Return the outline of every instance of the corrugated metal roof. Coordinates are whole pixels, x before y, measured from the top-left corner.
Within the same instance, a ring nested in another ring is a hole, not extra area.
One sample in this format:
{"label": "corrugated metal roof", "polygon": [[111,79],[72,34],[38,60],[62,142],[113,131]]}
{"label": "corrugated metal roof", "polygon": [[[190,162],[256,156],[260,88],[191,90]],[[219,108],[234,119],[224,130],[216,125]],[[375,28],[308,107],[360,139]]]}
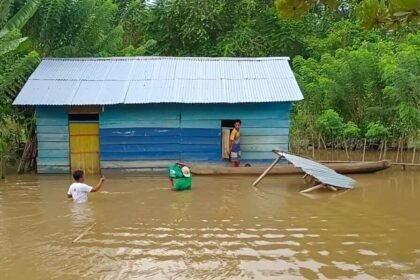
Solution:
{"label": "corrugated metal roof", "polygon": [[354,180],[346,176],[342,175],[327,167],[317,162],[297,156],[282,152],[276,152],[280,155],[283,156],[286,160],[290,162],[295,166],[300,168],[306,173],[314,177],[322,183],[327,184],[333,186],[344,188],[352,188],[356,182]]}
{"label": "corrugated metal roof", "polygon": [[134,57],[132,58],[122,58],[56,59],[44,59],[31,76],[15,100],[13,105],[97,105],[163,103],[237,103],[294,101],[304,99],[291,69],[287,58],[280,57],[266,58],[196,58],[156,57]]}

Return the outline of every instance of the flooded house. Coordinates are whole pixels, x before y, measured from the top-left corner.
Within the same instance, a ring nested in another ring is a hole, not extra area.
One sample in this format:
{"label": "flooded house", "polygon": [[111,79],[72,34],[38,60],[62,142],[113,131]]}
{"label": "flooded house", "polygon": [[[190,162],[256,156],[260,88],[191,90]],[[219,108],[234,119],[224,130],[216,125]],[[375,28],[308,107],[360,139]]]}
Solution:
{"label": "flooded house", "polygon": [[93,174],[105,169],[119,169],[130,170],[160,168],[179,160],[197,164],[227,164],[227,149],[229,133],[236,119],[242,120],[241,137],[241,157],[243,162],[252,162],[272,161],[274,156],[271,150],[277,148],[288,151],[291,102],[303,98],[287,58],[215,58],[136,57],[130,58],[44,59],[33,73],[15,100],[14,105],[35,106],[37,139],[38,143],[37,168],[39,173],[68,173],[72,170],[81,168]]}

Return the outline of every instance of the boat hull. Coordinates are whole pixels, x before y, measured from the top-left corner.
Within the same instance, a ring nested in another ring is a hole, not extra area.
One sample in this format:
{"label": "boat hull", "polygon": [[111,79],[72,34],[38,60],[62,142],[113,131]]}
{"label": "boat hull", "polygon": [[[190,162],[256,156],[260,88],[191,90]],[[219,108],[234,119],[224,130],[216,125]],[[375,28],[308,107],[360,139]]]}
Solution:
{"label": "boat hull", "polygon": [[[321,162],[326,166],[341,174],[355,174],[372,173],[390,168],[391,164],[390,161],[382,160],[384,161],[362,162]],[[237,167],[215,166],[200,166],[191,166],[191,172],[196,175],[260,175],[268,168],[263,166],[251,167]],[[304,174],[303,170],[292,165],[278,165],[271,170],[269,174],[272,175],[283,175]]]}

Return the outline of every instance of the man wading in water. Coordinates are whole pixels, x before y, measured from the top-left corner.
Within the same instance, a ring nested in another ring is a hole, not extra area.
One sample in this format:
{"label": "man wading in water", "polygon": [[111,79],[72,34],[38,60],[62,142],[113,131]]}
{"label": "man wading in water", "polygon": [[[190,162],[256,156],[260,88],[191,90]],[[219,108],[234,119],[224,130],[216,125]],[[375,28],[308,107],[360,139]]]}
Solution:
{"label": "man wading in water", "polygon": [[67,195],[68,198],[72,198],[75,203],[83,203],[88,201],[88,197],[87,193],[92,192],[98,192],[100,189],[106,177],[102,176],[97,184],[93,187],[90,186],[86,184],[84,184],[84,172],[81,170],[77,170],[73,172],[73,177],[75,181],[74,183],[70,185]]}
{"label": "man wading in water", "polygon": [[[190,170],[185,164],[178,162],[168,167],[168,176],[170,180],[171,184],[171,190],[176,191],[180,191],[189,190],[191,189],[192,181],[192,177],[190,171]],[[174,184],[174,179],[177,179],[175,183]]]}
{"label": "man wading in water", "polygon": [[241,122],[242,121],[238,120],[234,122],[234,128],[231,133],[230,135],[229,142],[229,148],[230,158],[232,163],[232,167],[238,167],[240,164],[240,132]]}

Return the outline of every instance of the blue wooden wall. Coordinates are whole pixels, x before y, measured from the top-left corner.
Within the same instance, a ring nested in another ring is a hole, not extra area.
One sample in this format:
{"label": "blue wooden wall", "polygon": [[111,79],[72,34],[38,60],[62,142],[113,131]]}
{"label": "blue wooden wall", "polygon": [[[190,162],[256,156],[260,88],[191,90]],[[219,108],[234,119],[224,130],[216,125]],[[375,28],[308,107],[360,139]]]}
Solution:
{"label": "blue wooden wall", "polygon": [[[221,147],[221,119],[242,119],[241,138],[242,162],[270,161],[275,157],[271,150],[276,147],[287,150],[291,107],[290,103],[255,103],[253,104],[202,104],[198,105],[184,104],[162,104],[105,106],[100,115],[100,152],[101,168],[139,168],[164,167],[177,160],[189,162],[214,163],[223,163]],[[63,106],[37,106],[36,113],[38,144],[38,173],[69,173],[69,151],[68,108]]]}
{"label": "blue wooden wall", "polygon": [[68,121],[68,109],[64,106],[37,106],[36,111],[37,137],[38,143],[38,152],[37,163],[38,173],[69,173],[69,144]]}
{"label": "blue wooden wall", "polygon": [[271,160],[275,157],[271,150],[276,147],[287,150],[288,143],[290,103],[256,103],[252,104],[202,104],[198,105],[184,104],[163,104],[106,106],[100,117],[100,130],[101,168],[128,168],[163,167],[176,160],[191,162],[213,163],[222,162],[221,155],[221,119],[242,119],[241,139],[242,161],[252,162],[264,160]]}

